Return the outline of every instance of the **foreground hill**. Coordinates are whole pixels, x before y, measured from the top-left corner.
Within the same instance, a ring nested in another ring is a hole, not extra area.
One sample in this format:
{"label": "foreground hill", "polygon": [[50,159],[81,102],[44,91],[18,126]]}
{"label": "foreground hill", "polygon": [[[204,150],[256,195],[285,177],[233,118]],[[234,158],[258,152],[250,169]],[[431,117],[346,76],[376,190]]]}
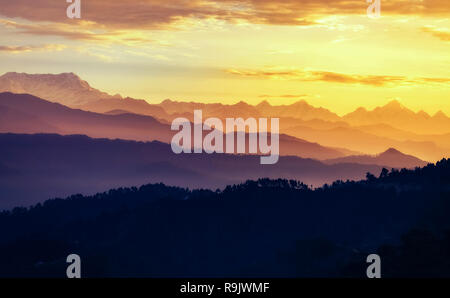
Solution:
{"label": "foreground hill", "polygon": [[20,205],[28,205],[56,196],[64,196],[74,193],[89,194],[115,187],[139,185],[144,183],[157,182],[186,187],[216,189],[227,185],[261,177],[299,179],[309,184],[320,185],[339,179],[361,179],[368,172],[380,173],[381,167],[374,165],[344,164],[327,165],[315,160],[282,155],[277,164],[271,165],[260,165],[260,156],[216,154],[174,154],[168,144],[156,142],[142,142],[102,139],[94,139],[84,136],[34,135],[0,134],[0,172],[0,209]]}
{"label": "foreground hill", "polygon": [[[189,190],[156,184],[133,188],[122,188],[91,196],[74,195],[66,199],[50,200],[28,209],[20,208],[0,214],[0,277],[65,277],[67,254],[78,253],[82,259],[82,277],[331,277],[354,276],[365,277],[367,255],[376,252],[382,256],[382,274],[392,277],[450,277],[448,241],[439,241],[430,233],[441,233],[450,227],[449,215],[450,160],[444,160],[421,169],[386,172],[379,178],[369,175],[367,180],[343,183],[339,181],[330,186],[314,190],[297,181],[263,179],[226,187],[223,191]],[[401,235],[415,227],[428,227],[429,233],[408,233],[399,249],[387,248],[377,249],[381,245],[398,245]]]}

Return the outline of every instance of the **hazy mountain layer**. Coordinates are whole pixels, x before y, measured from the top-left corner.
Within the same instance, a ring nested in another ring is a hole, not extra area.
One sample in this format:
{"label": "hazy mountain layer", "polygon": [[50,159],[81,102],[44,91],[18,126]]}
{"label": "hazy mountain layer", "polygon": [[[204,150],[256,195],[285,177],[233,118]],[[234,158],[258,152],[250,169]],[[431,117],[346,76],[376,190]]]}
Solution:
{"label": "hazy mountain layer", "polygon": [[[416,113],[408,109],[396,101],[370,111],[362,108],[341,117],[324,108],[313,107],[303,100],[289,105],[274,106],[265,101],[257,105],[250,105],[242,101],[236,104],[228,105],[217,103],[207,104],[191,102],[180,102],[166,100],[159,104],[150,104],[145,101],[122,97],[118,95],[112,96],[93,88],[73,73],[54,75],[8,73],[0,77],[0,91],[10,91],[16,93],[28,93],[75,108],[90,111],[118,115],[129,113],[151,116],[165,124],[170,124],[175,117],[185,117],[192,121],[192,114],[195,109],[202,109],[204,118],[215,117],[222,119],[229,117],[255,118],[264,117],[280,117],[280,132],[308,141],[333,148],[348,148],[350,152],[343,149],[336,150],[346,155],[358,152],[369,154],[376,154],[392,147],[409,154],[431,162],[450,156],[450,119],[441,111],[432,116],[422,111]],[[138,134],[127,130],[117,137],[143,140]],[[304,157],[325,158],[334,158],[340,156],[330,156],[305,153]],[[42,124],[42,132],[48,132],[48,125]],[[92,134],[89,130],[86,134],[96,137],[109,135]],[[284,154],[298,155],[289,148]],[[39,131],[35,126],[31,132]]]}
{"label": "hazy mountain layer", "polygon": [[324,162],[328,164],[347,163],[354,163],[363,164],[378,165],[385,166],[391,168],[409,168],[422,167],[427,165],[427,162],[421,160],[413,156],[404,154],[395,149],[391,148],[386,151],[380,154],[372,156],[368,155],[347,156],[346,157],[327,160]]}
{"label": "hazy mountain layer", "polygon": [[150,104],[143,100],[128,98],[123,98],[119,95],[112,96],[91,87],[88,83],[72,73],[65,73],[56,75],[46,74],[27,74],[10,72],[0,77],[0,92],[27,93],[72,107],[81,108],[87,110],[104,113],[114,110],[122,110],[134,113],[149,115],[169,121],[173,120],[174,115],[191,115],[194,109],[202,109],[206,117],[216,117],[220,118],[231,117],[272,117],[300,119],[305,121],[317,119],[333,122],[346,122],[355,126],[379,124],[388,124],[397,128],[419,134],[443,134],[450,133],[450,118],[440,111],[432,116],[422,111],[416,113],[405,107],[395,100],[382,107],[378,107],[371,111],[361,108],[342,117],[322,107],[317,108],[309,104],[304,100],[288,105],[272,106],[266,100],[254,106],[248,104],[242,101],[232,105],[226,105],[219,103],[208,104],[192,102],[181,102],[166,100],[159,104]]}
{"label": "hazy mountain layer", "polygon": [[[0,93],[0,132],[32,133],[84,134],[92,137],[115,138],[143,141],[151,141],[156,140],[167,143],[171,142],[173,135],[178,131],[172,131],[169,124],[162,123],[150,116],[126,113],[108,114],[102,114],[73,109],[29,95],[6,93]],[[356,153],[343,149],[328,148],[320,145],[285,135],[280,135],[280,155],[293,155],[306,158],[325,159],[341,157]],[[224,136],[223,141],[225,148],[226,140]]]}
{"label": "hazy mountain layer", "polygon": [[381,171],[381,167],[372,165],[347,164],[327,165],[315,160],[281,156],[277,164],[271,165],[261,165],[259,156],[217,154],[174,154],[169,145],[157,142],[147,143],[121,140],[93,139],[83,136],[33,135],[0,134],[0,204],[0,208],[7,208],[20,205],[28,205],[56,196],[64,196],[74,193],[88,194],[106,190],[113,187],[138,185],[146,183],[159,182],[186,187],[205,188],[215,189],[250,179],[264,178],[283,178],[300,180],[308,184],[319,185],[341,179],[362,179],[368,171],[376,174]]}

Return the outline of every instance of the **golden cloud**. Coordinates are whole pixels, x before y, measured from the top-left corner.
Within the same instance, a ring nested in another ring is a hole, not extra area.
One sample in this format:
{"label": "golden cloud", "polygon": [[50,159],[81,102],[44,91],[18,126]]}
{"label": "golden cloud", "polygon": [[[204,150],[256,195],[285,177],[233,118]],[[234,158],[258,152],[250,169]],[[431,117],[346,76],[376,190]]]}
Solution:
{"label": "golden cloud", "polygon": [[138,32],[132,32],[120,30],[113,31],[101,30],[95,30],[95,24],[88,22],[80,22],[78,26],[71,25],[63,23],[38,23],[26,24],[13,21],[5,20],[0,19],[0,24],[1,24],[8,28],[16,29],[19,33],[32,35],[47,36],[55,36],[75,40],[112,42],[126,44],[138,44],[152,41]]}
{"label": "golden cloud", "polygon": [[423,84],[450,84],[450,79],[446,78],[410,78],[403,76],[370,75],[347,74],[325,71],[299,70],[294,69],[284,70],[248,70],[226,69],[225,72],[234,75],[262,79],[290,80],[294,80],[310,82],[327,82],[347,84],[357,84],[373,86],[397,86]]}
{"label": "golden cloud", "polygon": [[422,31],[432,34],[433,36],[438,38],[442,40],[443,41],[450,41],[450,30],[449,30],[445,28],[437,28],[433,26],[426,26],[422,28]]}
{"label": "golden cloud", "polygon": [[301,94],[295,95],[297,94],[290,94],[274,95],[262,94],[264,95],[259,95],[260,98],[300,98],[307,97],[310,95],[308,94]]}
{"label": "golden cloud", "polygon": [[22,53],[36,51],[60,51],[66,48],[66,46],[65,45],[57,44],[50,44],[46,45],[37,45],[14,46],[10,46],[0,45],[0,52],[7,52],[16,54],[18,53]]}
{"label": "golden cloud", "polygon": [[[126,0],[122,1],[97,0],[82,2],[82,19],[97,24],[99,28],[120,29],[156,29],[165,28],[187,18],[195,18],[204,19],[213,18],[233,22],[244,21],[260,24],[291,25],[309,25],[314,24],[316,19],[321,16],[331,15],[366,14],[367,1],[357,0],[215,0]],[[65,1],[45,0],[15,0],[13,1],[2,1],[0,14],[10,18],[21,18],[37,22],[78,23],[79,21],[66,19],[66,9],[68,5]],[[382,14],[412,15],[439,15],[448,16],[450,12],[450,0],[383,0],[382,5]]]}

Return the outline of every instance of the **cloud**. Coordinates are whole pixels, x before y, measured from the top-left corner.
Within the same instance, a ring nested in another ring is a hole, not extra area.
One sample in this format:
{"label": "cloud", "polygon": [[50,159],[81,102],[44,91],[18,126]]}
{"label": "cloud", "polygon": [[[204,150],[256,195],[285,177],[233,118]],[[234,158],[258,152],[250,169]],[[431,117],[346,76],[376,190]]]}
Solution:
{"label": "cloud", "polygon": [[33,45],[12,46],[10,46],[0,45],[0,52],[6,52],[15,54],[28,52],[37,51],[60,51],[66,48],[66,46],[65,45],[57,44],[49,44],[47,45],[37,45],[39,46]]}
{"label": "cloud", "polygon": [[10,28],[17,29],[21,33],[33,35],[52,36],[56,36],[63,37],[71,39],[80,40],[96,40],[101,39],[101,36],[89,31],[78,28],[79,30],[65,24],[55,24],[51,23],[41,24],[25,24],[12,21],[4,20],[0,20],[0,24],[4,25],[5,27]]}
{"label": "cloud", "polygon": [[79,46],[75,48],[76,51],[84,55],[87,55],[96,58],[101,61],[109,63],[114,61],[115,59],[114,55],[113,55],[110,53],[103,53],[91,48],[83,46]]}
{"label": "cloud", "polygon": [[325,71],[293,69],[281,70],[248,70],[226,69],[225,72],[233,75],[237,75],[245,77],[263,79],[288,80],[294,80],[310,82],[326,82],[346,84],[354,84],[367,85],[376,87],[385,86],[397,86],[423,84],[450,84],[450,79],[446,78],[410,78],[403,76],[370,75],[347,74]]}
{"label": "cloud", "polygon": [[[257,24],[290,25],[314,25],[317,19],[324,16],[357,14],[364,15],[368,5],[366,1],[360,0],[219,0],[129,0],[125,1],[97,0],[82,2],[82,20],[94,23],[101,29],[166,29],[189,18],[206,19],[217,19],[232,22],[239,22],[244,21]],[[39,22],[69,23],[76,24],[81,21],[69,20],[66,16],[66,9],[68,5],[65,1],[45,0],[17,0],[11,1],[1,0],[1,9],[0,14],[9,18],[21,18],[32,21]],[[382,14],[410,15],[443,15],[448,16],[450,12],[450,2],[446,0],[391,0],[382,2]]]}
{"label": "cloud", "polygon": [[297,94],[299,95],[291,94],[273,95],[269,95],[265,94],[263,95],[259,95],[260,98],[302,98],[307,97],[310,95],[308,94]]}
{"label": "cloud", "polygon": [[425,32],[432,34],[433,36],[438,38],[442,40],[443,41],[450,41],[450,30],[445,28],[439,28],[432,26],[426,26],[422,28],[422,31]]}
{"label": "cloud", "polygon": [[115,31],[99,30],[95,30],[95,24],[88,22],[82,22],[77,26],[61,23],[39,23],[27,24],[6,20],[0,19],[0,24],[8,28],[15,29],[22,34],[42,36],[55,36],[73,40],[77,40],[98,42],[100,41],[108,43],[135,44],[140,44],[147,43],[152,41],[139,32],[132,32],[120,30]]}

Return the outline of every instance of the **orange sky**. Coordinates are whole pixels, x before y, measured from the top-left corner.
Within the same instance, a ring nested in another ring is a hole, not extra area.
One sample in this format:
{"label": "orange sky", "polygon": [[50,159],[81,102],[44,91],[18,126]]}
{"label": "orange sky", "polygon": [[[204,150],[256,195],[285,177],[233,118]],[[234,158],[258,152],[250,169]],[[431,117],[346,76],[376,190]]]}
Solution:
{"label": "orange sky", "polygon": [[366,0],[288,0],[208,1],[188,0],[114,1],[100,0],[82,1],[82,19],[72,20],[66,17],[66,0],[0,0],[0,73],[11,71],[35,73],[75,72],[97,89],[156,102],[166,99],[232,103],[242,100],[253,104],[266,99],[273,104],[284,104],[304,99],[316,106],[323,106],[342,115],[360,106],[371,108],[395,99],[416,111],[423,109],[431,114],[441,109],[450,116],[450,0],[382,0],[381,19],[371,19],[366,16]]}

